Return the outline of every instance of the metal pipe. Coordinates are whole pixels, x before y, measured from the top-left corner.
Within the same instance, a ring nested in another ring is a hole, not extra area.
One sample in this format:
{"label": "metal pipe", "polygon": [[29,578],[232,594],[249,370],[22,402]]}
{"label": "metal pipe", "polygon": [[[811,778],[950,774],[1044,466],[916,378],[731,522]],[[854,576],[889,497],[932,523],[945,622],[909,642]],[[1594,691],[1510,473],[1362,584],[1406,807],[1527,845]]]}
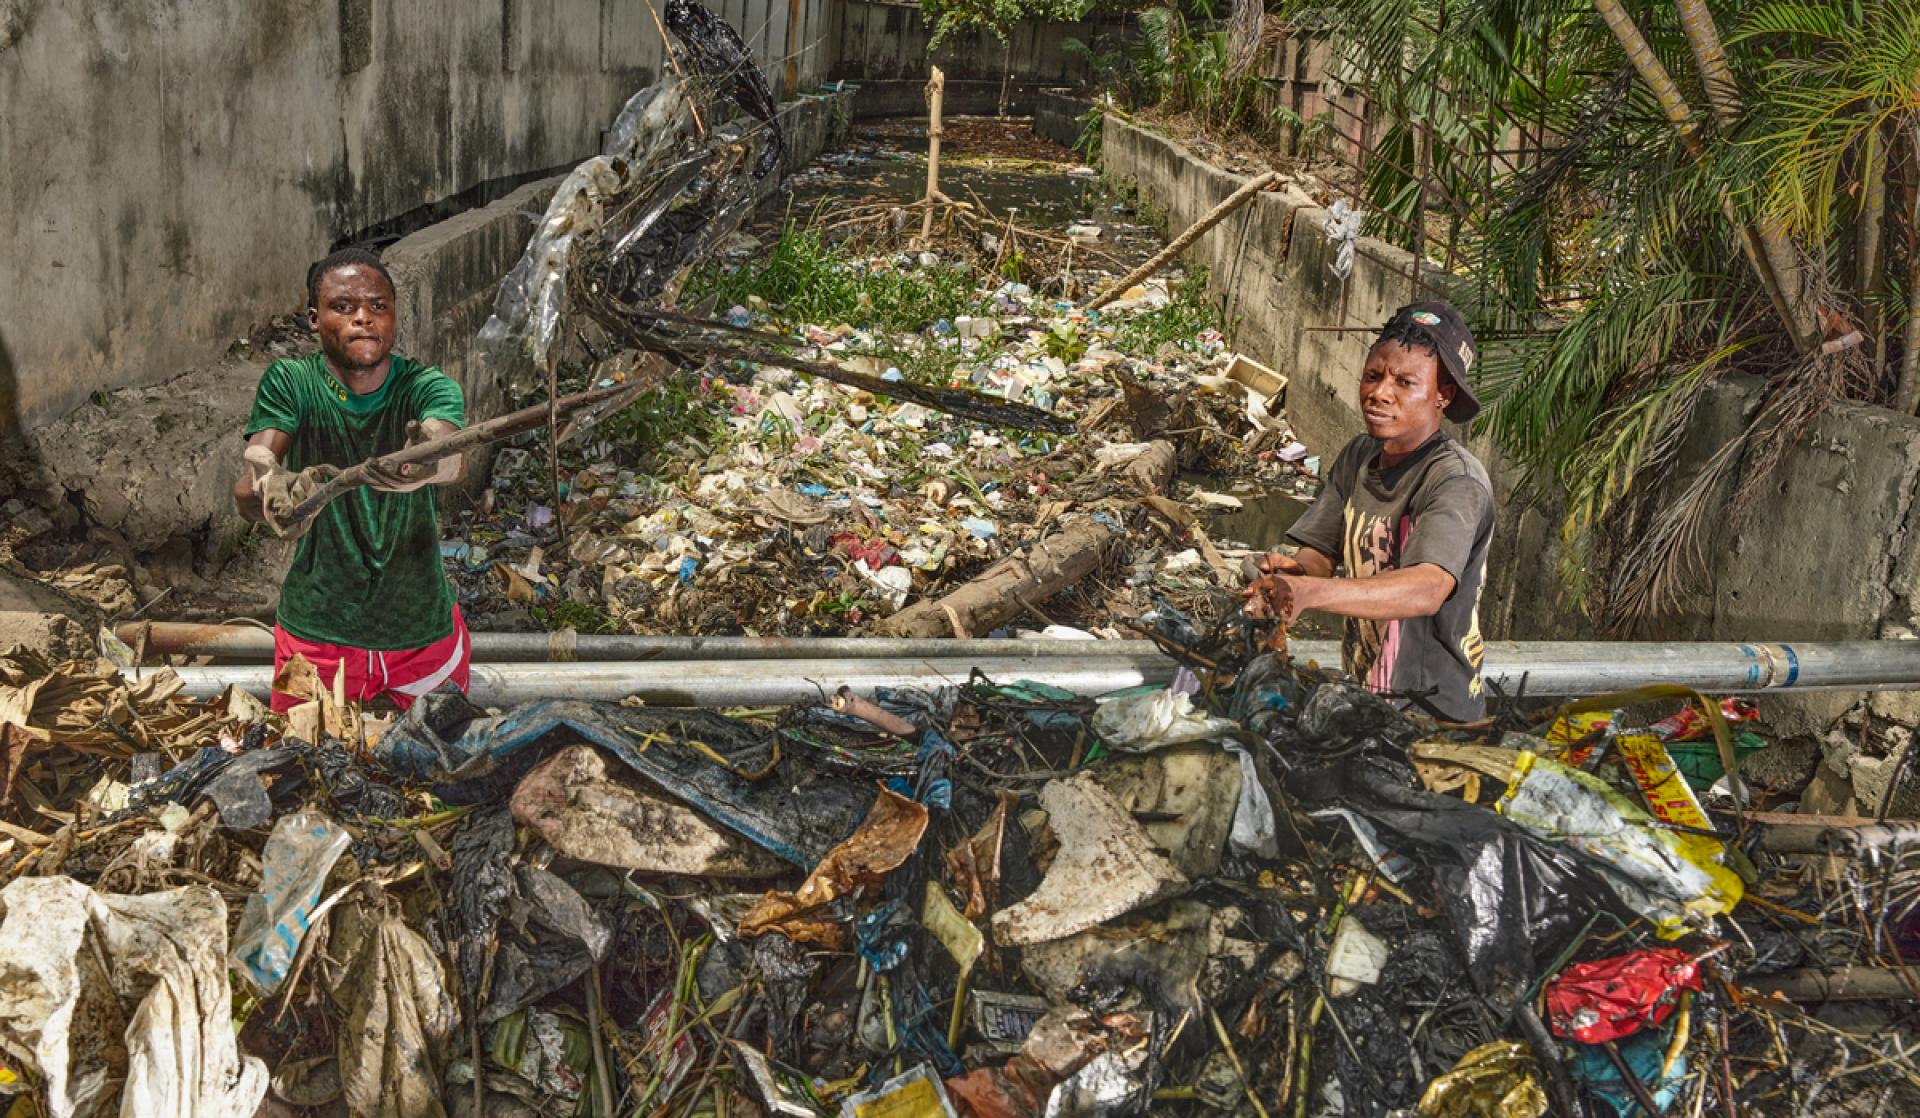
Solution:
{"label": "metal pipe", "polygon": [[1799,690],[1920,690],[1920,641],[1879,640],[1812,643],[1630,642],[1489,642],[1486,654],[1486,675],[1506,694],[1553,696],[1599,694],[1657,683],[1677,684],[1719,694]]}
{"label": "metal pipe", "polygon": [[[1035,639],[923,639],[867,637],[833,638],[655,636],[472,632],[473,659],[484,662],[591,661],[595,662],[699,660],[961,658],[989,659],[1100,655],[1152,655],[1157,649],[1150,640],[1086,641]],[[273,658],[272,632],[251,626],[155,622],[122,624],[116,634],[129,645],[139,649],[143,636],[148,654],[210,656],[225,660],[265,662]]]}
{"label": "metal pipe", "polygon": [[[780,694],[814,697],[811,684],[796,692],[795,678],[832,683],[894,679],[900,685],[944,678],[964,679],[973,665],[997,679],[1027,678],[1047,683],[1071,676],[1080,683],[1057,683],[1086,695],[1096,678],[1123,679],[1111,689],[1171,677],[1172,663],[1140,642],[1049,642],[834,640],[731,638],[631,638],[644,641],[699,641],[699,655],[715,658],[694,669],[685,661],[475,664],[476,679],[487,673],[507,692],[551,697],[587,687],[592,695],[734,693],[752,689],[758,676]],[[1548,697],[1592,695],[1657,683],[1679,684],[1719,694],[1790,690],[1920,690],[1920,641],[1862,641],[1809,644],[1494,642],[1487,649],[1486,676],[1503,694]],[[230,680],[255,689],[269,672],[265,665],[180,669],[183,677],[204,682],[201,694],[217,693]],[[1336,641],[1297,641],[1293,645],[1295,658],[1336,667],[1340,658]],[[729,659],[769,655],[774,649],[785,654],[738,669],[724,666]],[[897,654],[902,644],[936,653],[916,656]],[[1030,654],[1010,656],[1000,651],[1011,644]],[[538,692],[519,690],[524,680]]]}
{"label": "metal pipe", "polygon": [[[859,696],[870,696],[879,688],[928,687],[965,682],[975,668],[996,681],[1033,680],[1087,696],[1171,680],[1174,662],[1156,655],[1144,656],[862,660],[858,659],[764,660],[736,665],[720,662],[473,664],[468,695],[480,705],[502,708],[549,697],[616,701],[631,696],[655,706],[746,707],[778,706],[807,701],[825,702],[843,684]],[[271,686],[271,665],[244,665],[176,668],[188,697],[215,697],[234,685],[265,699]]]}

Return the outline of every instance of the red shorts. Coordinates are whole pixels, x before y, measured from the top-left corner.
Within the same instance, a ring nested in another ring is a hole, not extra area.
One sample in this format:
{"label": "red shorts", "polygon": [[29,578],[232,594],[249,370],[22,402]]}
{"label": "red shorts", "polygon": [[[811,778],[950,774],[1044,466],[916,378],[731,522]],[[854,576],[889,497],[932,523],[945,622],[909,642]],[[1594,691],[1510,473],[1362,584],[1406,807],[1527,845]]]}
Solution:
{"label": "red shorts", "polygon": [[[310,641],[294,636],[275,624],[274,659],[276,679],[285,663],[297,652],[313,664],[323,685],[331,686],[339,665],[345,665],[344,688],[347,701],[366,702],[384,694],[402,711],[422,696],[449,683],[466,693],[470,679],[471,642],[463,616],[456,604],[453,613],[454,630],[447,638],[415,650],[376,651]],[[271,709],[284,714],[301,700],[276,690],[271,694]]]}

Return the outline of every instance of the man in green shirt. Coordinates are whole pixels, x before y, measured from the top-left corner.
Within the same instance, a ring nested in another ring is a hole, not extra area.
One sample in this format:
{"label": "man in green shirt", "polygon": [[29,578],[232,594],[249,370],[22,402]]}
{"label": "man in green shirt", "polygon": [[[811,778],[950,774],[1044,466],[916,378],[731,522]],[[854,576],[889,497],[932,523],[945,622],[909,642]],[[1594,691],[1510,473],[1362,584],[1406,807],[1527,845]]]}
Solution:
{"label": "man in green shirt", "polygon": [[[275,674],[296,652],[306,657],[329,687],[342,669],[348,698],[365,701],[385,693],[401,708],[447,682],[466,689],[470,651],[466,628],[441,564],[435,488],[461,480],[465,462],[456,456],[430,466],[376,471],[374,484],[345,492],[302,523],[285,519],[308,491],[331,472],[455,430],[466,422],[460,386],[439,370],[392,353],[395,333],[395,285],[376,256],[350,248],[330,255],[310,268],[308,319],[320,342],[320,353],[271,364],[262,376],[248,424],[243,469],[233,491],[239,513],[299,542],[281,593],[275,627]],[[273,709],[287,710],[296,700],[276,690]]]}

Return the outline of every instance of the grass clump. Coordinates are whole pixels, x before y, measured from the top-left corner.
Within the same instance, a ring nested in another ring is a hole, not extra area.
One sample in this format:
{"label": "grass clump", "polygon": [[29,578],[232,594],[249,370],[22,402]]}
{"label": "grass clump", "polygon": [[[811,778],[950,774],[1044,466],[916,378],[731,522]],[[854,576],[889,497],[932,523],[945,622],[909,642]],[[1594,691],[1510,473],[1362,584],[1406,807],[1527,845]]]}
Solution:
{"label": "grass clump", "polygon": [[1221,315],[1207,297],[1207,271],[1202,267],[1187,269],[1170,293],[1170,302],[1164,307],[1124,320],[1116,331],[1115,346],[1123,352],[1146,355],[1158,354],[1163,346],[1171,345],[1180,350],[1198,352],[1198,337],[1203,331],[1222,328]]}
{"label": "grass clump", "polygon": [[618,412],[602,420],[599,429],[601,436],[635,456],[643,465],[650,455],[670,454],[681,438],[690,436],[710,445],[727,432],[725,407],[704,390],[701,383],[674,377],[636,399]]}
{"label": "grass clump", "polygon": [[687,289],[688,302],[717,295],[722,305],[743,305],[751,295],[764,300],[790,322],[829,326],[840,323],[890,332],[919,332],[943,317],[949,320],[972,309],[975,299],[973,279],[963,270],[946,267],[868,267],[853,261],[825,242],[819,232],[789,224],[763,261],[750,261],[736,266],[703,269],[690,278]]}
{"label": "grass clump", "polygon": [[550,632],[570,628],[583,635],[613,634],[618,629],[611,615],[599,607],[570,600],[559,600],[550,605],[532,607],[531,612],[536,621]]}

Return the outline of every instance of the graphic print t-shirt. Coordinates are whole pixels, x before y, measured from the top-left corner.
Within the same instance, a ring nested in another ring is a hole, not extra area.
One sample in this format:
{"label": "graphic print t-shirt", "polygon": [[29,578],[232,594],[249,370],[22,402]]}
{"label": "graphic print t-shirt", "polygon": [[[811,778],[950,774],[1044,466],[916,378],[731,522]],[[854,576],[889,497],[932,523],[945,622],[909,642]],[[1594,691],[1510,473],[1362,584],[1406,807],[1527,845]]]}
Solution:
{"label": "graphic print t-shirt", "polygon": [[1384,621],[1345,619],[1344,668],[1373,691],[1392,694],[1402,706],[1418,708],[1411,698],[1416,695],[1451,721],[1471,721],[1484,717],[1483,644],[1477,614],[1494,520],[1492,488],[1484,467],[1442,431],[1393,468],[1379,465],[1379,441],[1363,434],[1347,444],[1328,471],[1322,494],[1287,534],[1290,539],[1334,558],[1341,574],[1356,579],[1431,562],[1456,580],[1453,592],[1433,616]]}

